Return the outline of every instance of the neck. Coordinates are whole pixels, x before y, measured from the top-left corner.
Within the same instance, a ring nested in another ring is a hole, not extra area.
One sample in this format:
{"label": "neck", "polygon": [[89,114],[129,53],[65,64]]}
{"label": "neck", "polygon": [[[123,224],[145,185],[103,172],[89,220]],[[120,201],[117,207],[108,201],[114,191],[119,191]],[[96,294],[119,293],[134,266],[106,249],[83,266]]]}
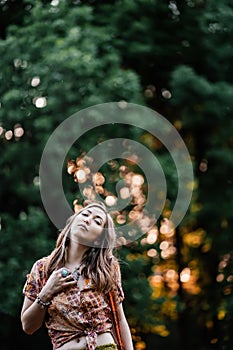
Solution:
{"label": "neck", "polygon": [[70,242],[70,246],[68,247],[67,258],[67,264],[72,267],[76,267],[76,266],[80,265],[82,258],[84,254],[89,248],[88,246],[83,245],[79,243],[74,244],[73,242]]}

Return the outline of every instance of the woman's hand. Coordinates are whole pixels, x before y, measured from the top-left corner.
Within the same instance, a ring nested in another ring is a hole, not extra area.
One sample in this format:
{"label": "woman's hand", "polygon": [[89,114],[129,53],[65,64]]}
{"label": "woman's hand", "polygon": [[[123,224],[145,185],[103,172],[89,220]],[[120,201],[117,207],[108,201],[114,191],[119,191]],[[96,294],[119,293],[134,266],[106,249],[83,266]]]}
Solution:
{"label": "woman's hand", "polygon": [[[59,292],[63,291],[65,289],[70,286],[74,285],[77,283],[73,278],[72,274],[71,273],[68,269],[63,267],[59,269],[52,272],[46,283],[39,294],[40,298],[45,302],[50,301],[53,296]],[[64,271],[65,273],[66,271],[66,277],[65,275]]]}

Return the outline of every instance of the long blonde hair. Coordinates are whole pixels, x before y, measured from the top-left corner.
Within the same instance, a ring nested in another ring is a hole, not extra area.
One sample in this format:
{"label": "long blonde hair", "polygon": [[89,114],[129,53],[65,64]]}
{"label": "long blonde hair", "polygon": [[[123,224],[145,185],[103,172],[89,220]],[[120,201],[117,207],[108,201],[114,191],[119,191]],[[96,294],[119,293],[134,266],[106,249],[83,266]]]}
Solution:
{"label": "long blonde hair", "polygon": [[82,273],[85,278],[91,278],[92,283],[93,283],[98,291],[103,292],[103,291],[108,292],[113,287],[115,266],[117,259],[113,255],[113,250],[115,245],[116,235],[113,220],[102,202],[88,202],[86,206],[77,213],[75,213],[68,219],[64,228],[58,236],[55,248],[49,256],[45,268],[46,274],[48,278],[52,272],[60,267],[65,265],[68,247],[70,242],[69,235],[71,226],[76,216],[82,211],[91,207],[97,207],[103,210],[106,215],[106,220],[103,232],[104,232],[102,241],[100,247],[90,247],[84,254],[81,261]]}

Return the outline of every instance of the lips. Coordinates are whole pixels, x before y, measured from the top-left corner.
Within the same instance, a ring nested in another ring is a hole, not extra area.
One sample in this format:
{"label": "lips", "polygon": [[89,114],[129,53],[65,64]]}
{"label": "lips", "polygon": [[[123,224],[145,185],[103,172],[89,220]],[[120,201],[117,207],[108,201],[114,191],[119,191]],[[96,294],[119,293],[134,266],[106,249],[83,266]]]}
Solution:
{"label": "lips", "polygon": [[85,230],[87,230],[87,228],[84,224],[81,224],[77,225],[77,226],[84,229]]}

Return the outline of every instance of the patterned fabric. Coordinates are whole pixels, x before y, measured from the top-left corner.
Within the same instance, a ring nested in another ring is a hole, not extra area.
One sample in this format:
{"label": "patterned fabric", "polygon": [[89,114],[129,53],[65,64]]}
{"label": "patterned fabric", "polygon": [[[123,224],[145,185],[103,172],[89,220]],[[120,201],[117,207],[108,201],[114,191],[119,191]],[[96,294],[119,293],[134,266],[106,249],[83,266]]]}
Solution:
{"label": "patterned fabric", "polygon": [[[112,327],[111,314],[111,309],[109,305],[108,296],[102,293],[96,292],[90,280],[81,291],[77,285],[73,286],[66,290],[55,295],[51,300],[51,304],[48,308],[45,323],[53,345],[54,350],[71,340],[82,336],[86,336],[87,346],[87,350],[92,350],[96,349],[96,342],[97,334],[110,331]],[[44,269],[46,257],[35,262],[30,272],[27,276],[27,279],[23,289],[23,294],[33,301],[36,299],[37,295],[41,290],[46,281]],[[124,300],[124,295],[121,284],[121,279],[119,266],[117,263],[115,271],[114,284],[113,290],[118,305]]]}

